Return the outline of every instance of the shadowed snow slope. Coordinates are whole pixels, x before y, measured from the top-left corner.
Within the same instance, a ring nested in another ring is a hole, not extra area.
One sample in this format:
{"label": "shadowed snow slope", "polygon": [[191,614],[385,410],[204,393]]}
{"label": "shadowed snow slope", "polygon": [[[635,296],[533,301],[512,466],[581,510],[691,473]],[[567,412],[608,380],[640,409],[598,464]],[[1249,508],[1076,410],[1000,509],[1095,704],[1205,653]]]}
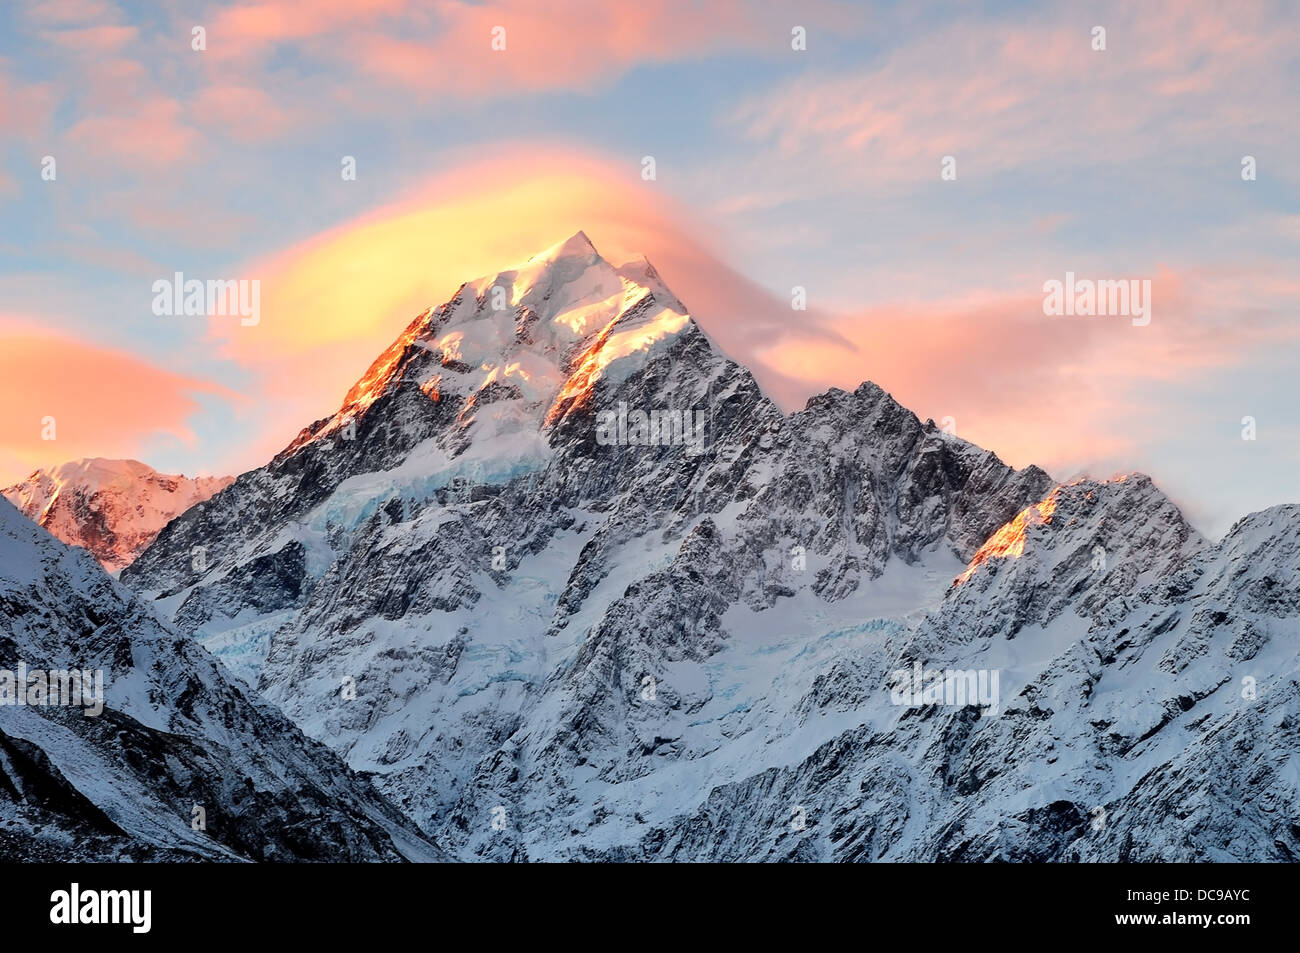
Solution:
{"label": "shadowed snow slope", "polygon": [[[0,857],[9,860],[390,860],[438,858],[443,855],[368,784],[348,771],[328,749],[307,738],[268,703],[249,696],[197,643],[160,625],[146,606],[106,574],[85,551],[65,546],[0,500],[0,794]],[[95,706],[43,705],[36,672],[72,669],[102,673],[102,712],[93,715]],[[21,681],[28,682],[23,705],[14,704]]]}

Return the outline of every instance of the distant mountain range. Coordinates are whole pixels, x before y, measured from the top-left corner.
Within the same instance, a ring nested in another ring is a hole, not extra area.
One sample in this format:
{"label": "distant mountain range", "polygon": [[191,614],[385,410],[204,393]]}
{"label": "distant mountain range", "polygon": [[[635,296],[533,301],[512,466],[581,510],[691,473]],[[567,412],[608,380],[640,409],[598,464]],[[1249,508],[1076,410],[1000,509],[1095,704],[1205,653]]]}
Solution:
{"label": "distant mountain range", "polygon": [[[58,556],[39,579],[12,568],[30,553],[2,551],[15,593],[0,604],[0,624],[28,639],[5,652],[71,658],[98,631],[129,631],[152,605],[151,635],[202,672],[185,697],[208,713],[213,691],[225,699],[218,723],[274,772],[281,760],[314,779],[326,753],[246,728],[246,719],[284,717],[351,766],[342,803],[369,860],[442,851],[463,860],[1294,860],[1300,857],[1300,734],[1300,505],[1282,505],[1245,517],[1217,544],[1203,539],[1146,475],[1058,484],[1036,466],[1021,470],[911,414],[875,385],[826,392],[786,415],[762,394],[749,372],[720,352],[647,261],[606,262],[582,232],[520,265],[463,285],[449,302],[419,314],[328,416],[308,426],[275,458],[171,518],[114,583]],[[66,573],[97,593],[60,613],[96,611],[95,620],[64,635],[39,611]],[[112,780],[92,786],[64,771],[64,782],[119,828],[125,811]],[[155,769],[164,787],[176,768],[152,754],[131,761],[135,784]],[[52,764],[85,742],[65,734],[40,737]],[[154,839],[191,853],[194,837],[169,828]],[[212,734],[213,715],[186,729],[201,739]],[[254,773],[239,757],[211,770]],[[119,679],[141,664],[118,651]],[[34,823],[20,798],[15,825]],[[324,809],[310,797],[297,818]]]}

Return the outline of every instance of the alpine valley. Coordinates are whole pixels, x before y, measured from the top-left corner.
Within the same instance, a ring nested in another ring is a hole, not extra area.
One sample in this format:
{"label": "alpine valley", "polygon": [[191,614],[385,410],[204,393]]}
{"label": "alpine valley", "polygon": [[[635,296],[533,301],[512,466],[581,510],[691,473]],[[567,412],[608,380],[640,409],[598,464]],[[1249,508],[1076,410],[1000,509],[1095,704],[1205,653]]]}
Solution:
{"label": "alpine valley", "polygon": [[[449,301],[419,314],[346,394],[338,411],[306,427],[277,456],[180,512],[115,579],[0,503],[0,665],[104,668],[108,708],[101,718],[0,704],[0,853],[46,856],[71,847],[113,855],[267,859],[982,861],[1300,860],[1300,504],[1246,515],[1218,542],[1203,538],[1146,475],[1058,484],[1036,466],[1019,470],[909,412],[874,384],[823,393],[786,415],[715,345],[647,261],[606,262],[581,232],[520,265],[463,285]],[[921,692],[899,704],[899,672],[980,674],[999,697],[946,704]],[[207,803],[208,832],[191,830],[191,803]]]}

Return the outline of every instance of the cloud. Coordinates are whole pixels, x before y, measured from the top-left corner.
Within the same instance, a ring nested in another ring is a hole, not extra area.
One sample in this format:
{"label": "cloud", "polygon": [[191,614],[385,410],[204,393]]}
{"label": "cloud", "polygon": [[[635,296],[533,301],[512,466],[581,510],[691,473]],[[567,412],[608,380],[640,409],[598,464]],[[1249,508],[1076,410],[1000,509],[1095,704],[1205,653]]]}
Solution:
{"label": "cloud", "polygon": [[[1048,172],[1063,166],[1093,163],[1116,164],[1160,156],[1175,162],[1178,148],[1238,141],[1292,150],[1293,119],[1294,50],[1300,42],[1300,23],[1282,4],[1259,2],[1196,10],[1179,3],[1151,3],[1135,7],[1103,6],[1082,19],[1070,11],[1016,13],[1014,19],[935,17],[941,27],[913,33],[885,56],[848,70],[809,72],[748,99],[730,117],[746,138],[766,148],[779,169],[794,163],[819,173],[807,176],[807,192],[833,193],[851,185],[878,192],[938,182],[941,156],[956,156],[959,179],[981,178],[1037,165]],[[1106,24],[1108,49],[1098,52],[1091,47],[1093,24]]]}
{"label": "cloud", "polygon": [[108,4],[57,3],[34,7],[26,15],[37,26],[30,42],[51,64],[55,78],[47,82],[14,84],[0,70],[0,131],[44,140],[44,149],[58,158],[71,155],[88,170],[111,166],[147,172],[194,157],[200,136],[185,120],[186,104],[164,90],[154,71],[163,69],[155,47],[145,47],[138,27],[119,24],[120,11]]}
{"label": "cloud", "polygon": [[219,129],[238,141],[246,143],[264,142],[284,135],[300,125],[304,118],[300,110],[283,109],[272,96],[263,90],[252,86],[237,84],[206,85],[196,96],[190,106],[190,113],[206,127]]}
{"label": "cloud", "polygon": [[[583,90],[642,65],[691,59],[726,50],[788,52],[792,16],[787,6],[773,2],[650,0],[634,4],[594,4],[572,0],[559,0],[542,6],[523,0],[487,4],[448,2],[435,5],[394,0],[369,4],[276,0],[238,5],[218,12],[208,28],[209,50],[214,60],[248,64],[265,61],[276,51],[290,47],[316,60],[426,96],[443,95],[481,96],[552,89]],[[815,21],[845,31],[863,22],[863,15],[850,4],[813,0],[800,6],[799,22]],[[493,49],[493,37],[504,35],[505,49]]]}
{"label": "cloud", "polygon": [[[48,330],[35,320],[0,315],[0,404],[6,408],[0,420],[0,475],[7,485],[35,468],[85,456],[138,457],[149,442],[163,435],[187,442],[195,440],[186,420],[200,407],[194,395],[208,393],[231,399],[235,395],[215,385],[164,369],[136,355]],[[45,440],[46,418],[53,418],[55,440]]]}
{"label": "cloud", "polygon": [[[523,0],[486,5],[451,0],[434,5],[410,0],[271,0],[216,7],[192,19],[206,29],[206,50],[195,53],[188,44],[191,20],[174,11],[161,21],[129,22],[116,4],[67,1],[32,6],[21,20],[30,42],[50,64],[56,78],[41,86],[6,86],[0,74],[0,132],[56,124],[63,128],[57,147],[84,157],[103,174],[133,170],[143,177],[196,160],[222,136],[247,145],[294,138],[308,128],[334,127],[343,119],[408,118],[411,104],[463,105],[507,94],[535,95],[552,90],[590,90],[639,66],[702,58],[719,52],[788,53],[789,15],[780,3],[725,0],[705,6],[689,0],[657,0],[631,5],[598,5],[562,0],[543,9]],[[863,19],[850,5],[814,0],[799,15],[844,32]],[[506,49],[493,50],[493,30],[506,30]]]}
{"label": "cloud", "polygon": [[958,435],[990,449],[1018,466],[1036,462],[1062,477],[1084,468],[1100,475],[1131,466],[1151,434],[1165,425],[1168,406],[1152,401],[1151,394],[1162,394],[1176,404],[1196,390],[1195,383],[1256,362],[1264,352],[1298,346],[1300,333],[1288,311],[1300,284],[1281,270],[1261,268],[1159,269],[1152,281],[1152,322],[1136,328],[1127,317],[1043,316],[1043,296],[1036,288],[1019,295],[979,289],[960,299],[931,303],[895,302],[834,318],[833,327],[856,346],[851,351],[825,341],[792,341],[763,351],[763,360],[792,368],[812,391],[832,384],[849,390],[867,376],[924,418],[953,417]]}
{"label": "cloud", "polygon": [[115,20],[120,17],[120,10],[116,5],[106,0],[39,0],[26,6],[25,13],[28,19],[37,24],[49,26],[64,26],[75,27],[92,21],[107,20]]}
{"label": "cloud", "polygon": [[348,388],[418,312],[449,299],[462,282],[501,270],[582,229],[606,258],[617,262],[643,253],[724,351],[754,368],[762,386],[789,405],[803,389],[778,367],[763,367],[756,349],[792,337],[828,340],[850,349],[851,343],[823,326],[818,312],[800,312],[794,322],[789,300],[776,298],[729,266],[720,240],[653,183],[640,180],[639,166],[556,147],[512,144],[489,156],[481,150],[463,153],[451,169],[399,201],[265,258],[245,264],[233,276],[261,281],[261,322],[250,328],[220,317],[211,320],[212,341],[219,354],[255,371],[264,382],[271,413],[268,438],[257,447],[266,456],[278,449],[306,422],[333,411]]}
{"label": "cloud", "polygon": [[55,91],[49,84],[40,82],[23,82],[6,75],[6,62],[0,58],[0,134],[6,139],[33,139],[41,135],[47,129],[56,99]]}
{"label": "cloud", "polygon": [[99,54],[116,52],[136,39],[138,35],[138,28],[131,26],[100,25],[91,27],[45,31],[42,35],[48,40],[76,54]]}
{"label": "cloud", "polygon": [[194,156],[199,136],[181,121],[184,110],[178,100],[159,96],[136,102],[129,113],[104,114],[88,116],[80,120],[65,133],[65,142],[83,155],[98,161],[111,161],[125,166],[150,167],[169,165]]}

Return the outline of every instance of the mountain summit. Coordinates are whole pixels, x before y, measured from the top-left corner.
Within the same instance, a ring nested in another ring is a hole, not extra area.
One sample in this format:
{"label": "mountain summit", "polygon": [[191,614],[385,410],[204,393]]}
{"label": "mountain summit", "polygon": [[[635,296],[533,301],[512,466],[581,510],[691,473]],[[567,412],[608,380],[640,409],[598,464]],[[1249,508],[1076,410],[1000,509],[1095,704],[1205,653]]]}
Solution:
{"label": "mountain summit", "polygon": [[614,364],[626,374],[653,348],[665,345],[692,324],[681,303],[665,288],[650,264],[642,258],[617,266],[602,259],[584,233],[580,232],[521,264],[462,285],[450,302],[419,315],[348,392],[338,412],[304,430],[284,453],[294,453],[307,443],[362,424],[370,408],[383,398],[397,399],[399,388],[416,389],[427,402],[454,405],[460,430],[475,432],[476,456],[513,458],[518,452],[486,437],[534,431],[555,413],[560,401],[571,402]]}

